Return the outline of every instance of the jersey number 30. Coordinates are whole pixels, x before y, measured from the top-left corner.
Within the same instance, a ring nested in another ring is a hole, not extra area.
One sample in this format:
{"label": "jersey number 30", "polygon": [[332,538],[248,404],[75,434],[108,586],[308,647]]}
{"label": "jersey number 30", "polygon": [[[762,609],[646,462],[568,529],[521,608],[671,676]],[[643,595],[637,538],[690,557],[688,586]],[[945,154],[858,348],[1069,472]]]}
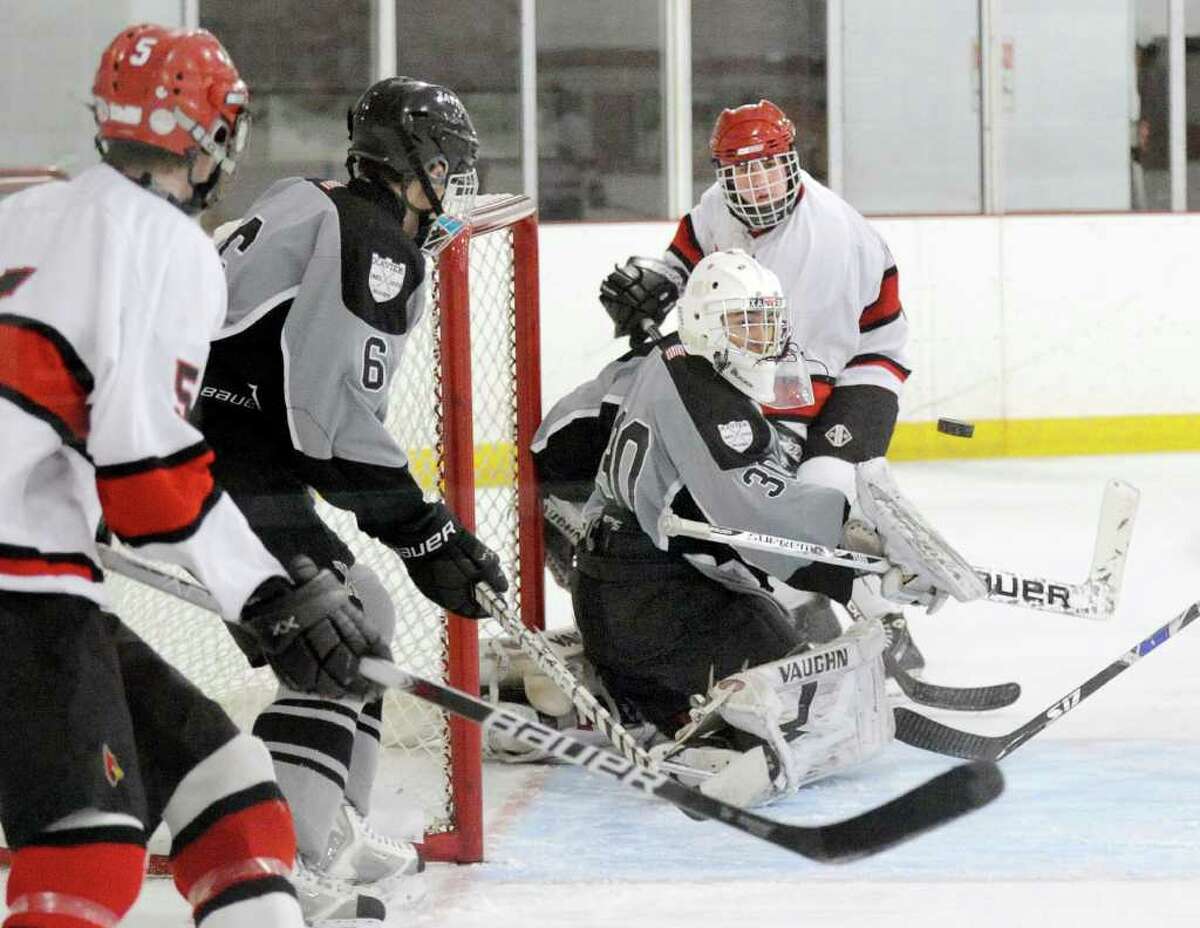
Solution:
{"label": "jersey number 30", "polygon": [[[607,483],[610,493],[630,510],[635,511],[635,494],[637,480],[644,465],[651,442],[651,432],[646,424],[638,420],[624,422],[624,413],[620,413],[614,423],[610,440],[601,462],[600,473]],[[623,472],[625,476],[624,482],[620,479]]]}

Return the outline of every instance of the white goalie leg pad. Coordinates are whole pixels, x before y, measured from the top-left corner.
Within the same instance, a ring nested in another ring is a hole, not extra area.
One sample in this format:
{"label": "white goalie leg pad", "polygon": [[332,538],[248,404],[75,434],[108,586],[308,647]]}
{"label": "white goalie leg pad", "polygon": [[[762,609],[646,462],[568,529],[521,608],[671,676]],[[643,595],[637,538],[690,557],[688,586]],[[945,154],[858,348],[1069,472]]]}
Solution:
{"label": "white goalie leg pad", "polygon": [[725,722],[766,742],[741,755],[699,787],[706,794],[743,805],[760,804],[793,792],[806,784],[866,761],[880,752],[894,737],[894,720],[887,703],[882,655],[886,641],[883,629],[876,620],[857,623],[836,640],[803,653],[737,673],[718,682],[713,690],[721,691],[719,713]]}
{"label": "white goalie leg pad", "polygon": [[884,458],[875,458],[856,466],[857,503],[864,517],[882,539],[884,555],[897,566],[882,577],[881,594],[897,602],[923,604],[933,611],[950,596],[963,603],[986,596],[987,586],[968,562],[941,536],[900,492]]}

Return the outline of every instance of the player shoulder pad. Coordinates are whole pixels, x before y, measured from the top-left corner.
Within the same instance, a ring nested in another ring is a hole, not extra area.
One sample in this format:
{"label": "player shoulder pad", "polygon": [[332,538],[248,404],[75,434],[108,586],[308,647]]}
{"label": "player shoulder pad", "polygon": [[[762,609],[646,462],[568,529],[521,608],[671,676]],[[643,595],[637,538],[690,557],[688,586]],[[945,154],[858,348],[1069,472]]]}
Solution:
{"label": "player shoulder pad", "polygon": [[730,470],[750,465],[770,456],[771,428],[754,401],[740,392],[716,372],[707,359],[687,353],[676,335],[670,335],[660,343],[663,361],[692,423],[700,435],[720,470]]}
{"label": "player shoulder pad", "polygon": [[400,218],[388,204],[357,187],[329,181],[315,181],[316,186],[329,197],[337,211],[341,241],[341,285],[343,301],[348,310],[374,328],[389,334],[399,334],[409,331],[417,305],[410,305],[412,296],[423,284],[425,273],[425,259],[414,241],[403,231]]}

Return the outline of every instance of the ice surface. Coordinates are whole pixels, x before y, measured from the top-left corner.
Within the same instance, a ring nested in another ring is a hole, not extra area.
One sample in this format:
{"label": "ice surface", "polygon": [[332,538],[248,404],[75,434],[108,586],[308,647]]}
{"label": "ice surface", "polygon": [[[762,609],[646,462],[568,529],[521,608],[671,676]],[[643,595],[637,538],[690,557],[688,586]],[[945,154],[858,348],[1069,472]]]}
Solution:
{"label": "ice surface", "polygon": [[[1200,631],[1186,631],[1107,686],[1002,763],[1009,787],[1001,798],[981,812],[871,859],[844,866],[816,865],[717,824],[693,822],[669,807],[574,768],[486,768],[487,863],[476,866],[430,866],[431,896],[415,911],[394,913],[388,924],[428,928],[520,928],[584,926],[894,926],[995,928],[1195,925],[1200,917],[1200,679]],[[1087,572],[1103,486],[1110,477],[1123,478],[1143,490],[1118,617],[1105,625],[991,604],[950,605],[933,617],[910,613],[913,634],[928,659],[927,680],[953,685],[1019,680],[1025,691],[1016,705],[994,713],[930,713],[960,726],[990,733],[1006,731],[1038,713],[1200,596],[1200,454],[904,464],[894,468],[901,487],[971,562],[1080,582]],[[880,802],[949,766],[953,762],[898,744],[867,767],[810,787],[770,813],[808,824],[843,817]],[[154,881],[126,923],[136,927],[187,925],[187,913],[166,881]],[[560,620],[567,605],[556,595],[552,614]]]}

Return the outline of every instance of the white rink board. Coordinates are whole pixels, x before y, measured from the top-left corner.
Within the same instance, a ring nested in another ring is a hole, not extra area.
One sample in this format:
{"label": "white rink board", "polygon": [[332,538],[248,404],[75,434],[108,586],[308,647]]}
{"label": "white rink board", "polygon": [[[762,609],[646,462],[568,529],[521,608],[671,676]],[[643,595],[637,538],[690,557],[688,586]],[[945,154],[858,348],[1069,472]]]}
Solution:
{"label": "white rink board", "polygon": [[[901,298],[912,328],[911,353],[913,372],[902,399],[901,420],[918,421],[947,416],[970,419],[1037,418],[1200,412],[1200,383],[1193,375],[1195,346],[1200,343],[1200,317],[1194,311],[1194,271],[1200,248],[1200,214],[1075,215],[882,218],[871,220],[890,245],[899,269]],[[674,233],[674,223],[547,223],[540,228],[543,384],[545,408],[626,349],[611,337],[611,324],[598,301],[599,283],[613,266],[631,254],[661,255]]]}
{"label": "white rink board", "polygon": [[[837,867],[812,864],[718,825],[692,822],[670,807],[573,768],[486,767],[486,864],[430,866],[431,895],[416,911],[395,913],[388,924],[416,928],[592,928],[728,926],[831,928],[876,928],[881,924],[942,928],[1047,928],[1073,924],[1094,928],[1194,925],[1200,902],[1195,860],[1200,844],[1200,631],[1191,630],[1162,646],[1004,762],[1008,790],[995,804],[952,825],[864,862]],[[1114,476],[1143,490],[1118,618],[1104,625],[990,604],[949,605],[936,616],[912,615],[912,629],[929,662],[927,679],[950,684],[1020,681],[1025,693],[1014,707],[985,715],[939,713],[962,726],[992,733],[1009,730],[1060,697],[1200,596],[1200,454],[897,465],[898,483],[971,560],[1078,581],[1086,571],[1103,485]],[[841,817],[876,804],[947,766],[951,762],[898,744],[860,771],[812,786],[771,813],[808,824]],[[136,927],[187,925],[186,911],[166,881],[155,881],[126,924]],[[554,620],[562,622],[564,600],[554,597]]]}

